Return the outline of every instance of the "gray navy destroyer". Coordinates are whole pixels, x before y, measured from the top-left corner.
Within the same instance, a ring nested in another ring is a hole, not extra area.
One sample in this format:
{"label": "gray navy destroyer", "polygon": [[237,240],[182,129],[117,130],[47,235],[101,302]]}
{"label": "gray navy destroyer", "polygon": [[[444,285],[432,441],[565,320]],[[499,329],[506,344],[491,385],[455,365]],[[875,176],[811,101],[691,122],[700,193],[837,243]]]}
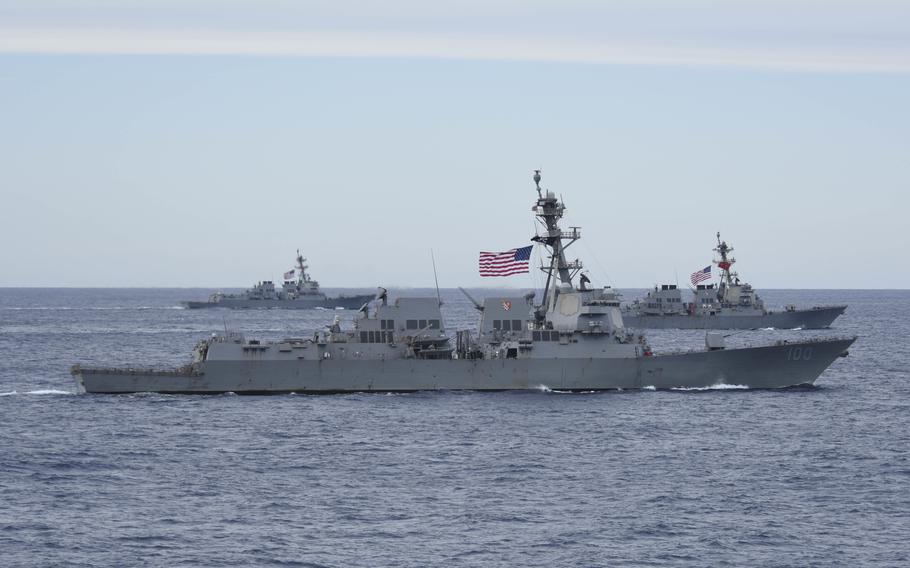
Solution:
{"label": "gray navy destroyer", "polygon": [[267,342],[228,332],[198,342],[191,363],[173,370],[73,367],[72,372],[79,387],[88,393],[121,393],[144,392],[206,394],[230,392],[241,394],[376,392],[402,392],[428,390],[481,390],[546,389],[576,391],[620,389],[709,388],[720,385],[737,385],[750,388],[780,388],[812,384],[839,357],[845,355],[855,338],[782,341],[759,347],[726,349],[720,334],[707,333],[704,350],[663,354],[654,353],[644,335],[626,329],[618,299],[610,288],[590,288],[587,281],[574,282],[582,267],[580,260],[567,261],[565,250],[581,237],[577,226],[565,231],[558,226],[566,207],[551,191],[542,191],[538,171],[535,180],[538,197],[532,208],[540,225],[534,241],[545,247],[549,260],[542,268],[547,275],[540,305],[534,302],[535,295],[487,298],[475,306],[481,311],[479,330],[460,330],[450,335],[443,320],[438,299],[402,297],[391,303],[383,291],[372,306],[363,309],[350,329],[344,329],[337,314],[330,326],[311,335]]}
{"label": "gray navy destroyer", "polygon": [[280,289],[276,287],[273,281],[261,281],[251,288],[239,294],[226,294],[219,292],[211,295],[208,301],[188,301],[182,303],[189,309],[209,308],[258,309],[280,308],[285,309],[339,308],[350,309],[358,309],[373,299],[374,295],[360,295],[328,297],[320,290],[319,283],[309,276],[305,259],[298,249],[295,268],[285,274],[285,279]]}
{"label": "gray navy destroyer", "polygon": [[776,311],[766,309],[763,301],[749,283],[742,282],[732,267],[736,260],[731,254],[734,249],[721,239],[717,232],[716,258],[712,261],[720,271],[720,284],[697,284],[685,302],[678,285],[666,284],[656,286],[642,299],[636,300],[623,308],[623,317],[626,325],[633,328],[684,329],[757,329],[764,328],[787,329],[819,329],[829,327],[837,317],[845,311],[847,305],[820,306],[802,309],[790,304],[785,309]]}

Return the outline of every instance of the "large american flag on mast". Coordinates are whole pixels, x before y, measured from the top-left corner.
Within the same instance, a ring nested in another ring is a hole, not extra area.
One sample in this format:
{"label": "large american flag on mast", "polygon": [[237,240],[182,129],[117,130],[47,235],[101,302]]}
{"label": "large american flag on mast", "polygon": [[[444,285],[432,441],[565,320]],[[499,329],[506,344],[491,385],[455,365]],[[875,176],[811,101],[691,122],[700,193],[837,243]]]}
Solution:
{"label": "large american flag on mast", "polygon": [[705,280],[709,280],[711,277],[711,264],[703,269],[697,271],[692,273],[690,278],[692,285],[696,285],[701,282]]}
{"label": "large american flag on mast", "polygon": [[504,252],[480,252],[479,259],[479,272],[481,277],[488,277],[509,276],[514,274],[525,273],[529,272],[529,262],[533,245],[524,247],[512,249]]}

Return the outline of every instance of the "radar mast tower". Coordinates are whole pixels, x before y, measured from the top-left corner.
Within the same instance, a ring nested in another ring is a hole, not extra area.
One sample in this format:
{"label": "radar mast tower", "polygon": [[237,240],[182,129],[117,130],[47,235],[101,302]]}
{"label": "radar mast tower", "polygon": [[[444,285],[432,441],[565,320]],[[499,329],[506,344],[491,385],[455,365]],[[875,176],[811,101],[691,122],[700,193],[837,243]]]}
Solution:
{"label": "radar mast tower", "polygon": [[306,283],[310,281],[310,278],[306,271],[309,266],[305,264],[306,260],[300,253],[299,249],[297,249],[297,267],[299,271],[299,282]]}
{"label": "radar mast tower", "polygon": [[737,261],[732,255],[734,248],[730,246],[724,241],[721,240],[719,230],[716,234],[717,242],[717,246],[712,250],[717,253],[721,259],[712,261],[718,266],[721,271],[721,289],[722,300],[726,299],[727,290],[734,285],[734,280],[737,274],[732,271],[732,265]]}
{"label": "radar mast tower", "polygon": [[540,267],[547,275],[543,296],[544,300],[538,317],[542,318],[547,309],[555,300],[558,288],[553,279],[558,278],[559,284],[571,287],[574,276],[583,268],[582,263],[578,260],[566,261],[565,250],[573,243],[581,238],[579,227],[571,227],[571,231],[564,231],[560,229],[559,222],[563,215],[566,208],[563,202],[557,199],[553,191],[543,190],[540,186],[540,170],[535,170],[534,180],[538,194],[538,199],[532,209],[542,227],[542,231],[533,237],[532,241],[540,243],[549,249],[549,267]]}

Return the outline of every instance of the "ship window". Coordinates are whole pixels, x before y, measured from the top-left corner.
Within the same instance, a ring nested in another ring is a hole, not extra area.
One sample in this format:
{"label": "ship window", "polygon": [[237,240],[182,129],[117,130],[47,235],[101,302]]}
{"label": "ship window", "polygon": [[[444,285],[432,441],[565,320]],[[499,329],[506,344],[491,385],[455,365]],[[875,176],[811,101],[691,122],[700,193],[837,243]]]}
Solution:
{"label": "ship window", "polygon": [[392,330],[394,329],[394,320],[393,320],[389,319],[391,320],[386,320],[387,324],[387,326],[386,328],[391,331]]}
{"label": "ship window", "polygon": [[416,320],[408,319],[410,320],[406,320],[406,325],[407,329],[418,329],[418,324],[417,320]]}
{"label": "ship window", "polygon": [[496,330],[500,330],[502,327],[501,323],[503,322],[500,320],[493,320],[493,329]]}
{"label": "ship window", "polygon": [[368,334],[369,335],[368,340],[369,343],[374,343],[375,341],[375,332],[373,331],[369,331]]}
{"label": "ship window", "polygon": [[421,330],[427,327],[427,321],[423,319],[422,319],[418,321],[418,326]]}
{"label": "ship window", "polygon": [[429,325],[431,329],[440,329],[440,320],[436,319],[431,319],[433,320],[429,320]]}
{"label": "ship window", "polygon": [[386,320],[380,320],[380,329],[385,330],[386,328]]}
{"label": "ship window", "polygon": [[505,331],[511,331],[511,321],[509,320],[502,320],[502,330]]}
{"label": "ship window", "polygon": [[541,339],[541,332],[539,331],[532,331],[532,340],[536,341],[540,341]]}
{"label": "ship window", "polygon": [[361,333],[360,331],[360,340],[363,344],[368,342],[368,334],[366,331],[362,331]]}
{"label": "ship window", "polygon": [[513,331],[520,331],[522,328],[522,321],[520,320],[512,320],[512,327]]}

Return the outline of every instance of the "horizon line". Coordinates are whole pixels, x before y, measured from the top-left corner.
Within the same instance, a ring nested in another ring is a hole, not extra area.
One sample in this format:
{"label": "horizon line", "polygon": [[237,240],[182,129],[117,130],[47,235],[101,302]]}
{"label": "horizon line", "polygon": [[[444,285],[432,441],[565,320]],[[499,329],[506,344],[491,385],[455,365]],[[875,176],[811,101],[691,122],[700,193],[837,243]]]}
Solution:
{"label": "horizon line", "polygon": [[[249,288],[249,285],[239,286],[85,286],[10,286],[0,285],[0,290],[76,290],[80,289],[91,290],[124,290],[128,289],[137,290],[201,290],[224,289],[240,289]],[[906,288],[841,288],[761,287],[757,290],[783,290],[820,291],[910,291],[910,287]],[[450,287],[440,286],[439,290],[457,290],[461,287],[474,290],[519,289],[539,288],[530,286],[460,286]],[[432,284],[422,286],[399,286],[389,285],[383,286],[389,290],[402,290],[425,289],[433,291],[436,287]],[[343,286],[321,285],[320,287],[326,289],[356,289],[378,288],[378,286]],[[635,286],[609,287],[615,290],[651,290],[653,286]]]}

